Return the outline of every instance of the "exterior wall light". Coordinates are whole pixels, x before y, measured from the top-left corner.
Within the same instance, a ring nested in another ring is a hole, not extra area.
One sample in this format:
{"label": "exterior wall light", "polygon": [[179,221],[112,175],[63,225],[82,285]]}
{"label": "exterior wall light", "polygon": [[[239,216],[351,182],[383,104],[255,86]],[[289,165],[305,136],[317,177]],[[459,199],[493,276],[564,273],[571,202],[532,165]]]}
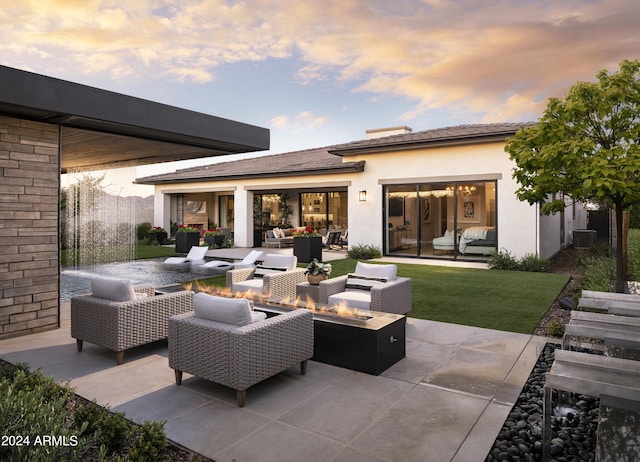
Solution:
{"label": "exterior wall light", "polygon": [[367,200],[367,191],[365,190],[361,191],[359,191],[359,201],[362,202],[366,202]]}

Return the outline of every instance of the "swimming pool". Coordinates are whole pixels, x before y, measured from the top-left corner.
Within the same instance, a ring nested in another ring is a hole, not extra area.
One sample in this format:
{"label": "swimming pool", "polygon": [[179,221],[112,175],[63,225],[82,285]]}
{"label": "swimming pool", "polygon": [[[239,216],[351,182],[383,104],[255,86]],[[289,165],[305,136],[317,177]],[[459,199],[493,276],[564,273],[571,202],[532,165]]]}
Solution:
{"label": "swimming pool", "polygon": [[137,260],[129,262],[91,265],[86,265],[63,269],[61,273],[60,301],[70,300],[72,296],[91,292],[91,278],[97,275],[130,279],[134,285],[139,284],[152,284],[156,287],[159,287],[185,281],[215,276],[221,274],[220,270],[213,270],[197,265],[183,264],[171,266],[163,264],[164,258],[154,259]]}

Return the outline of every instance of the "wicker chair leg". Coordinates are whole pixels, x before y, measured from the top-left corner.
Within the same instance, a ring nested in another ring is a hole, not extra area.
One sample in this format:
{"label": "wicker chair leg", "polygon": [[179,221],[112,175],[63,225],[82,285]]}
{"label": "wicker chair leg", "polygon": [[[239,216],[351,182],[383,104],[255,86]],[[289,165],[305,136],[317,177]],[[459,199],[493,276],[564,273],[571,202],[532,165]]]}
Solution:
{"label": "wicker chair leg", "polygon": [[77,350],[79,352],[81,352],[83,347],[83,340],[78,339],[76,340]]}
{"label": "wicker chair leg", "polygon": [[182,380],[183,372],[178,370],[174,370],[175,375],[176,385],[180,386],[182,382]]}
{"label": "wicker chair leg", "polygon": [[246,402],[246,390],[236,390],[236,398],[238,406],[239,407],[244,407]]}
{"label": "wicker chair leg", "polygon": [[116,352],[116,357],[117,365],[121,365],[123,363],[124,357],[124,351],[125,350]]}
{"label": "wicker chair leg", "polygon": [[305,360],[300,363],[300,367],[301,375],[305,375],[306,374],[308,361],[306,360]]}

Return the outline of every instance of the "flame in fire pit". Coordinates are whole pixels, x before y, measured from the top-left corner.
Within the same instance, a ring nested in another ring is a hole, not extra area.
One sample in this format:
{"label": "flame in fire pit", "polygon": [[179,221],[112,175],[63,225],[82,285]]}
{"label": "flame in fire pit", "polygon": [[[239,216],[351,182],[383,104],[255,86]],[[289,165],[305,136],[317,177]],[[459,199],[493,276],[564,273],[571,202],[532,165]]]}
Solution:
{"label": "flame in fire pit", "polygon": [[365,320],[371,317],[361,313],[357,308],[348,307],[345,302],[335,305],[318,305],[308,296],[304,301],[299,298],[289,298],[277,300],[271,299],[269,295],[264,295],[253,292],[237,292],[233,293],[230,288],[223,288],[206,286],[200,284],[196,281],[195,283],[184,283],[183,286],[186,290],[192,290],[207,293],[213,295],[231,298],[248,298],[257,304],[286,307],[291,309],[304,308],[309,309],[315,313],[332,316],[336,316],[359,320]]}

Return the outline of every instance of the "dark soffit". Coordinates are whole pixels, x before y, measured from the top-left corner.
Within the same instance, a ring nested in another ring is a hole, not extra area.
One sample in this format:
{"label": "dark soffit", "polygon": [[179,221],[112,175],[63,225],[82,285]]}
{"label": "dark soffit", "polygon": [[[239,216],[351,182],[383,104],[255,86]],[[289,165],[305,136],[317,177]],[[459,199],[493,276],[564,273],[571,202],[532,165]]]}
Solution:
{"label": "dark soffit", "polygon": [[270,145],[270,134],[268,129],[180,108],[24,71],[0,65],[0,114],[54,124],[61,125],[61,168],[63,172],[72,167],[97,168],[121,163],[137,165],[267,150]]}

